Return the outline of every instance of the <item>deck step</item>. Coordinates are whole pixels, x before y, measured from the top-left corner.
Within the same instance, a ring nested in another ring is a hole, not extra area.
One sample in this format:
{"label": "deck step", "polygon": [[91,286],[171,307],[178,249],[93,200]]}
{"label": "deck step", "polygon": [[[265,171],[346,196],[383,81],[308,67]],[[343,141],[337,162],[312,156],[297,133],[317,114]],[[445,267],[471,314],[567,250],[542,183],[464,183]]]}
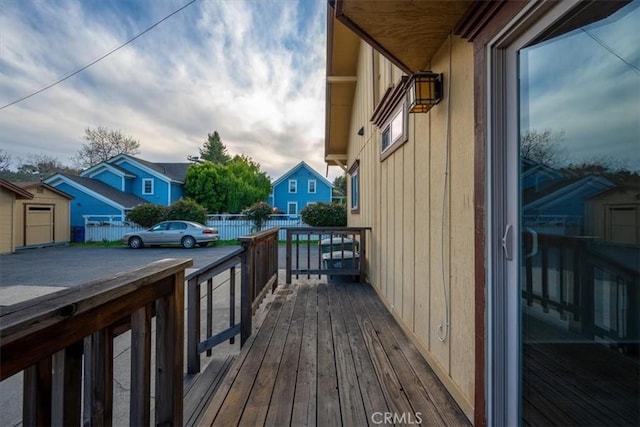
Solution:
{"label": "deck step", "polygon": [[199,421],[213,396],[236,358],[236,355],[228,355],[227,357],[214,360],[208,365],[202,373],[195,375],[186,377],[184,385],[184,426],[197,426]]}

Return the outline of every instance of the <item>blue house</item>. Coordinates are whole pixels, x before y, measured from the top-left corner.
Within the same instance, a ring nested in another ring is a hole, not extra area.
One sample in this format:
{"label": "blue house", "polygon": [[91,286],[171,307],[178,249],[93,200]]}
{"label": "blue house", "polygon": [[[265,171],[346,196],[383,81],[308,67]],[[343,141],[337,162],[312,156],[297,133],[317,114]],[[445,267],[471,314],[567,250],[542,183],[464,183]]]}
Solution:
{"label": "blue house", "polygon": [[84,226],[84,215],[120,215],[124,217],[128,211],[141,204],[150,203],[168,206],[181,198],[184,193],[183,188],[187,169],[190,163],[153,163],[127,155],[121,154],[94,166],[84,171],[78,176],[59,173],[45,179],[46,183],[74,197],[71,207],[71,226]]}
{"label": "blue house", "polygon": [[268,203],[279,211],[292,215],[298,214],[302,209],[308,205],[320,202],[330,203],[332,200],[332,193],[333,187],[332,183],[317,172],[303,161],[302,161],[272,183],[272,194],[269,196]]}

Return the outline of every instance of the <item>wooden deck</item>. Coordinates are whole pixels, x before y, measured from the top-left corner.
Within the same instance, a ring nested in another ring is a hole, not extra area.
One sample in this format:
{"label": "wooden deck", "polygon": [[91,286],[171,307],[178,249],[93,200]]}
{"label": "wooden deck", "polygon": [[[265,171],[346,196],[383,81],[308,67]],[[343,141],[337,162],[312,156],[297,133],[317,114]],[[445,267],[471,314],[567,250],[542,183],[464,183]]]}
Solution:
{"label": "wooden deck", "polygon": [[411,424],[455,426],[470,425],[467,419],[368,284],[299,283],[288,286],[280,286],[271,302],[260,329],[252,335],[217,390],[198,424],[222,426],[246,425],[251,426],[315,425],[322,426],[360,426],[382,424],[386,417],[392,417],[392,424]]}

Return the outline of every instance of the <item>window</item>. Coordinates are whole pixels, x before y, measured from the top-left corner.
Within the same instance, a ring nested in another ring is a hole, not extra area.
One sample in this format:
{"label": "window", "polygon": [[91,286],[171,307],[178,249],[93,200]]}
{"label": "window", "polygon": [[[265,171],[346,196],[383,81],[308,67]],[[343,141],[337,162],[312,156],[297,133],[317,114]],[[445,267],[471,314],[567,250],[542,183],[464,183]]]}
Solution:
{"label": "window", "polygon": [[353,164],[349,170],[350,178],[351,176],[350,187],[351,192],[350,207],[352,213],[359,213],[359,160],[356,160]]}
{"label": "window", "polygon": [[393,116],[391,120],[382,128],[381,147],[381,153],[384,153],[392,147],[406,141],[405,132],[405,127],[406,119],[404,103]]}
{"label": "window", "polygon": [[154,193],[154,180],[151,178],[144,178],[142,184],[142,194],[145,195],[150,195]]}
{"label": "window", "polygon": [[297,180],[289,180],[289,185],[288,190],[289,188],[289,193],[297,193]]}
{"label": "window", "polygon": [[393,153],[394,151],[408,140],[408,117],[406,105],[406,92],[405,88],[407,79],[405,75],[394,87],[388,89],[374,111],[371,121],[380,129],[380,145],[381,161]]}
{"label": "window", "polygon": [[288,202],[287,207],[287,214],[292,215],[296,215],[298,212],[298,206],[297,202]]}
{"label": "window", "polygon": [[171,230],[183,230],[187,229],[187,225],[186,223],[178,222],[171,222],[169,225],[168,229]]}
{"label": "window", "polygon": [[308,183],[308,193],[316,193],[316,180],[309,180]]}

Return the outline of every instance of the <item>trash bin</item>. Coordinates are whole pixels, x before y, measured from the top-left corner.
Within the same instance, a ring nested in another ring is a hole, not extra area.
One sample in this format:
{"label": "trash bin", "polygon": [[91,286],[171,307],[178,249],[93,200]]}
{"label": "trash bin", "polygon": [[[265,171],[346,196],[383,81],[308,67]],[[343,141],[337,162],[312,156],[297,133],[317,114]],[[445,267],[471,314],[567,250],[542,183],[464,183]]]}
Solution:
{"label": "trash bin", "polygon": [[76,226],[72,227],[72,242],[77,243],[84,243],[85,239],[85,230],[84,226]]}
{"label": "trash bin", "polygon": [[[355,252],[346,250],[344,251],[335,251],[322,254],[323,270],[335,269],[359,269],[359,254]],[[328,277],[329,281],[343,281],[341,282],[359,281],[359,275],[330,275]]]}
{"label": "trash bin", "polygon": [[[354,241],[349,238],[345,238],[334,236],[333,237],[321,240],[319,243],[321,253],[326,254],[332,252],[353,251],[354,249]],[[357,241],[355,244],[355,250],[357,250]]]}

